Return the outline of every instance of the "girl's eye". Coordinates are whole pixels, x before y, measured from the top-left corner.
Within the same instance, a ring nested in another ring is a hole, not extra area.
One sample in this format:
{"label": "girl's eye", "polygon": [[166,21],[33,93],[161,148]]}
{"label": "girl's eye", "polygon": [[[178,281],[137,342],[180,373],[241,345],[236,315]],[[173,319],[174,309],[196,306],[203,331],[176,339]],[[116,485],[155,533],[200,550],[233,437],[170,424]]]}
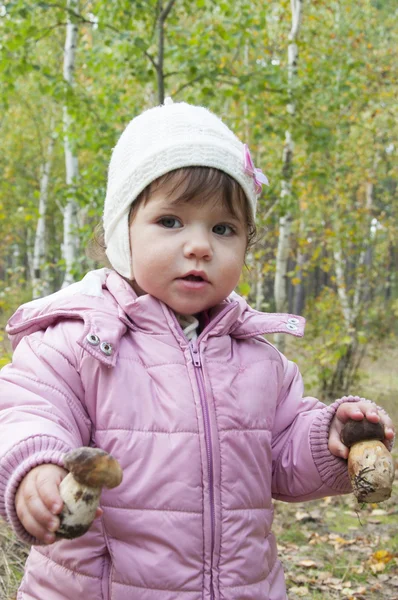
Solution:
{"label": "girl's eye", "polygon": [[178,228],[182,226],[181,222],[176,218],[172,217],[163,217],[158,221],[163,227],[172,229],[173,228]]}
{"label": "girl's eye", "polygon": [[217,224],[217,225],[213,227],[213,232],[219,235],[226,236],[231,235],[234,233],[234,229],[229,225],[225,224]]}

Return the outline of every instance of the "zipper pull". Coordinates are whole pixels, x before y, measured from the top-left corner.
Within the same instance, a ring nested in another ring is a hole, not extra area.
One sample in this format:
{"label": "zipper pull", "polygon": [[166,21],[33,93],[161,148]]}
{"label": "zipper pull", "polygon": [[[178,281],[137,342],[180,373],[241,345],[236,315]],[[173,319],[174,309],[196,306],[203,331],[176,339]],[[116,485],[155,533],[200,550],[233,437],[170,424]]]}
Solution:
{"label": "zipper pull", "polygon": [[201,363],[199,349],[196,340],[192,341],[191,341],[189,345],[194,366],[197,367],[201,367]]}

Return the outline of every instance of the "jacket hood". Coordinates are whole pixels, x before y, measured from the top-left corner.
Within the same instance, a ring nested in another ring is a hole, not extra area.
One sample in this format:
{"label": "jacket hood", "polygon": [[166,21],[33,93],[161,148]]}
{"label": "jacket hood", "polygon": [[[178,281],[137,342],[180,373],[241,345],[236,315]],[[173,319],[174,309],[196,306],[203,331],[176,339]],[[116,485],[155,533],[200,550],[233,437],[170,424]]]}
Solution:
{"label": "jacket hood", "polygon": [[[179,335],[177,321],[171,310],[161,302],[149,295],[137,296],[129,284],[115,271],[104,268],[88,272],[82,280],[48,296],[21,305],[8,322],[6,329],[14,350],[24,336],[47,328],[62,320],[77,319],[84,322],[83,335],[77,342],[86,350],[111,367],[116,363],[118,342],[128,328],[159,334],[169,332],[171,328],[175,335]],[[211,322],[202,333],[200,337],[228,334],[238,338],[244,338],[276,333],[288,333],[298,337],[303,337],[305,321],[303,317],[289,314],[277,313],[262,313],[251,308],[244,298],[233,292],[228,298],[210,311]],[[101,351],[101,344],[92,344],[95,338],[111,346],[113,352],[108,355]]]}

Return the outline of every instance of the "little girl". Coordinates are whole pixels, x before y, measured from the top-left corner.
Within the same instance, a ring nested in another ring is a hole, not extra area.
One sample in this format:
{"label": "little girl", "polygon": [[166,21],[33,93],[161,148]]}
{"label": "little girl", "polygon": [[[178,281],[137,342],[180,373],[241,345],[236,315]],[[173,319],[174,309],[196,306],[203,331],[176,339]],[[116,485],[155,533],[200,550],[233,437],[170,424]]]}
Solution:
{"label": "little girl", "polygon": [[[280,600],[287,599],[282,568],[271,528],[273,516],[272,500],[301,501],[350,492],[346,466],[347,449],[340,441],[341,427],[349,419],[380,421],[385,425],[385,443],[390,447],[394,434],[391,419],[373,403],[355,396],[343,397],[329,406],[303,394],[303,383],[298,368],[262,337],[277,332],[303,335],[304,319],[286,314],[264,314],[251,309],[243,298],[234,293],[255,228],[256,199],[266,178],[252,163],[249,150],[216,116],[204,108],[169,101],[132,119],[115,147],[110,165],[103,221],[107,259],[112,267],[90,272],[80,283],[19,308],[7,326],[15,351],[12,364],[3,369],[0,382],[0,512],[21,539],[32,545],[18,600]],[[80,446],[94,446],[113,454],[125,471],[121,486],[102,494],[101,509],[89,532],[75,540],[56,539],[62,502],[58,489],[65,474],[63,454]]]}

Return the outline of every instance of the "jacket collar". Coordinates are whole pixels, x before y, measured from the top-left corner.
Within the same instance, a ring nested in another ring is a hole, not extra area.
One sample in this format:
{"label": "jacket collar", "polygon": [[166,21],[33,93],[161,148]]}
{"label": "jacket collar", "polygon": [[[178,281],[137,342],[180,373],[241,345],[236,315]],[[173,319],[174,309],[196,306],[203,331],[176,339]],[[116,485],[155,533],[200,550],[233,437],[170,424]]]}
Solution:
{"label": "jacket collar", "polygon": [[[304,331],[305,321],[303,317],[291,314],[277,313],[264,313],[253,309],[249,306],[244,298],[233,292],[228,298],[210,311],[210,322],[200,337],[217,336],[228,334],[242,339],[259,335],[279,333],[286,333],[302,338]],[[160,301],[148,295],[138,297],[126,281],[115,272],[110,272],[107,281],[107,288],[125,313],[130,318],[132,327],[156,334],[169,333],[170,327],[174,325],[175,321],[172,317],[172,311]]]}
{"label": "jacket collar", "polygon": [[[6,328],[14,349],[24,336],[39,330],[43,330],[61,319],[81,319],[84,323],[83,333],[77,344],[110,367],[116,363],[120,338],[124,335],[127,329],[138,330],[160,336],[173,334],[182,346],[188,343],[183,334],[172,311],[163,303],[149,295],[137,296],[129,284],[114,271],[107,269],[99,269],[88,273],[82,280],[49,296],[22,305],[10,319]],[[303,337],[305,318],[296,315],[275,313],[263,313],[250,308],[245,299],[233,292],[228,298],[210,311],[210,322],[201,334],[199,339],[228,334],[239,339],[275,333],[288,333],[298,337]]]}

